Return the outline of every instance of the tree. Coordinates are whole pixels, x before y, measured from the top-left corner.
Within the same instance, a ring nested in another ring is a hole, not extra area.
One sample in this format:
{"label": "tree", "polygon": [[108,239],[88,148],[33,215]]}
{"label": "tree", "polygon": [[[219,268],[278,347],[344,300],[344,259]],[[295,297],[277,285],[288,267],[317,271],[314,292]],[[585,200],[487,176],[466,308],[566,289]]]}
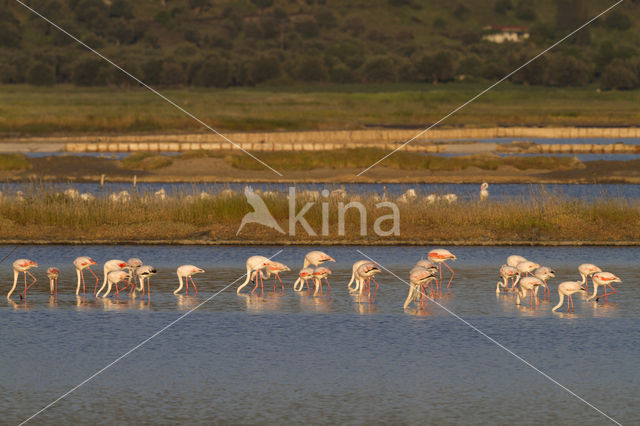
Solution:
{"label": "tree", "polygon": [[496,0],[494,4],[493,10],[498,14],[505,15],[508,11],[512,10],[513,7],[510,0]]}
{"label": "tree", "polygon": [[45,86],[54,85],[56,82],[56,75],[54,67],[46,63],[42,62],[37,62],[28,69],[27,76],[27,83],[30,84],[40,86]]}
{"label": "tree", "polygon": [[624,31],[628,30],[632,26],[632,22],[628,15],[616,10],[614,10],[608,14],[604,20],[604,25],[609,28]]}
{"label": "tree", "polygon": [[[556,0],[556,26],[558,31],[565,35],[576,29],[588,21],[588,12],[582,0]],[[590,39],[589,30],[588,26],[577,33],[573,35],[571,41],[580,44],[588,44]]]}
{"label": "tree", "polygon": [[133,6],[132,2],[125,0],[113,0],[109,9],[109,16],[114,17],[128,19],[134,19]]}
{"label": "tree", "polygon": [[180,65],[173,62],[164,61],[162,66],[161,77],[161,84],[165,86],[181,86],[185,84],[187,80],[187,76],[183,69]]}
{"label": "tree", "polygon": [[295,30],[304,38],[312,38],[317,36],[319,32],[319,28],[315,18],[311,17],[306,17],[295,21],[294,26]]}
{"label": "tree", "polygon": [[588,83],[591,78],[591,71],[588,65],[580,59],[566,54],[558,53],[548,57],[549,63],[547,84],[562,86],[582,86]]}
{"label": "tree", "polygon": [[373,83],[396,82],[396,74],[393,60],[389,57],[385,55],[376,55],[367,60],[363,65],[361,71],[362,78],[364,82]]}
{"label": "tree", "polygon": [[101,79],[103,75],[101,72],[104,65],[103,61],[99,59],[89,58],[85,59],[82,59],[77,62],[73,68],[72,75],[72,80],[75,85],[82,86],[95,86],[104,83]]}
{"label": "tree", "polygon": [[463,21],[467,19],[470,13],[469,9],[463,4],[459,3],[455,10],[453,12],[453,16],[458,19],[458,20]]}
{"label": "tree", "polygon": [[298,60],[295,74],[297,79],[308,82],[317,81],[323,81],[327,79],[327,73],[323,61],[317,56],[304,56]]}
{"label": "tree", "polygon": [[278,56],[274,54],[262,54],[250,61],[248,69],[249,77],[253,83],[258,84],[281,76],[280,60]]}
{"label": "tree", "polygon": [[516,6],[515,11],[515,16],[519,19],[529,21],[534,21],[537,17],[534,7],[531,1],[527,0],[519,0]]}
{"label": "tree", "polygon": [[419,60],[416,65],[417,70],[424,80],[431,82],[435,84],[453,79],[454,75],[454,66],[452,54],[446,51],[442,51],[437,53],[423,55]]}
{"label": "tree", "polygon": [[355,81],[355,76],[353,70],[346,65],[340,62],[338,62],[332,66],[329,72],[329,77],[332,82],[337,83],[351,83]]}
{"label": "tree", "polygon": [[630,90],[638,87],[638,77],[631,68],[626,65],[624,61],[618,59],[614,61],[606,67],[601,77],[600,86],[603,90]]}
{"label": "tree", "polygon": [[161,77],[163,61],[160,59],[150,59],[141,64],[142,77],[142,81],[148,84],[156,85],[161,83]]}

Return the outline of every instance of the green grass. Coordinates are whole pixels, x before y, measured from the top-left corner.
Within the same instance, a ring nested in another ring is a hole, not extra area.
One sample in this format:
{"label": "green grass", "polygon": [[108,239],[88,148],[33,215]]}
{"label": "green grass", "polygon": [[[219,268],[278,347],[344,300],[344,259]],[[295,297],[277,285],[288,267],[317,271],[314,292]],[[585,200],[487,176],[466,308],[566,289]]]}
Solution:
{"label": "green grass", "polygon": [[[165,95],[215,128],[224,131],[256,131],[342,129],[359,129],[370,125],[425,126],[438,120],[488,86],[489,82],[459,82],[434,86],[425,84],[351,85],[309,85],[305,86],[214,89],[182,89],[162,90]],[[60,86],[47,88],[13,85],[0,87],[0,134],[22,135],[153,132],[157,133],[207,131],[196,122],[145,89],[83,88]],[[491,91],[443,122],[442,126],[455,125],[486,127],[502,124],[521,125],[625,125],[637,123],[640,118],[637,106],[640,101],[640,91],[597,93],[594,87],[570,88],[527,87],[506,83]]]}
{"label": "green grass", "polygon": [[124,168],[134,170],[153,170],[169,166],[173,163],[173,159],[169,156],[157,155],[145,152],[139,152],[141,153],[136,153],[124,158],[122,162]]}
{"label": "green grass", "polygon": [[[213,240],[264,241],[285,240],[306,240],[310,238],[300,226],[295,237],[290,238],[262,226],[250,224],[236,237],[236,232],[243,216],[252,210],[241,192],[219,193],[203,199],[197,193],[170,197],[162,202],[147,194],[134,194],[129,204],[110,202],[107,197],[90,201],[72,200],[49,188],[36,185],[25,191],[25,199],[19,202],[7,194],[0,200],[0,240],[16,239],[73,240],[158,240],[197,239],[205,235]],[[452,204],[442,203],[428,204],[422,193],[415,202],[398,203],[400,214],[400,235],[385,238],[420,241],[452,240],[473,242],[528,241],[548,242],[559,241],[637,241],[640,237],[640,202],[605,197],[587,202],[542,191],[521,195],[505,202],[460,201]],[[378,209],[372,196],[351,194],[345,199],[333,196],[315,202],[305,217],[313,229],[320,233],[322,222],[322,201],[329,205],[329,235],[314,238],[354,240],[362,238],[359,233],[359,215],[351,209],[345,216],[346,235],[342,236],[338,233],[337,219],[339,204],[357,200],[363,202],[367,211],[367,227],[370,241],[382,241],[372,230],[375,219],[391,211]],[[277,221],[286,229],[290,203],[283,193],[262,197]],[[297,211],[312,198],[298,193]]]}

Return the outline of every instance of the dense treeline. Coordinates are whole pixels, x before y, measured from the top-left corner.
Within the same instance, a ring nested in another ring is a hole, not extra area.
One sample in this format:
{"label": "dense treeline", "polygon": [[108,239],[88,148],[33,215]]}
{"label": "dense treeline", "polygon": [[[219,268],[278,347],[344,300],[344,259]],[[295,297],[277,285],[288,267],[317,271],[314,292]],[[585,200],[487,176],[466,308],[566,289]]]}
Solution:
{"label": "dense treeline", "polygon": [[[424,2],[417,0],[378,0],[345,2],[338,0],[239,0],[229,1],[193,0],[32,0],[31,6],[147,83],[162,86],[200,86],[213,87],[248,86],[269,82],[283,83],[302,82],[366,83],[423,81],[434,84],[469,78],[494,80],[502,77],[603,9],[601,2],[582,0],[494,0],[491,8],[484,1]],[[71,39],[12,0],[0,0],[0,82],[5,84],[22,83],[41,85],[68,83],[84,86],[108,85],[127,86],[136,84],[130,78],[79,46]],[[633,89],[640,85],[638,2],[625,2],[565,43],[512,77],[513,82],[532,85],[577,86],[598,82],[603,89]],[[491,24],[527,26],[531,37],[523,42],[491,43],[481,38]]]}

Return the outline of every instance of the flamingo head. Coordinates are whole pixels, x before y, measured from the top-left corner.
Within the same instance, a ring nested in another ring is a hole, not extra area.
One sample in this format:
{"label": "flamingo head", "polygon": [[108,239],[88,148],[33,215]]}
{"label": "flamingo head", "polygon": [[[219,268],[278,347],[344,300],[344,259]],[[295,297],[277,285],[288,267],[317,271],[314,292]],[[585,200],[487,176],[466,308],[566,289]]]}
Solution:
{"label": "flamingo head", "polygon": [[47,269],[47,273],[46,271],[48,277],[54,279],[58,277],[60,272],[59,269],[58,269],[54,267],[51,267]]}

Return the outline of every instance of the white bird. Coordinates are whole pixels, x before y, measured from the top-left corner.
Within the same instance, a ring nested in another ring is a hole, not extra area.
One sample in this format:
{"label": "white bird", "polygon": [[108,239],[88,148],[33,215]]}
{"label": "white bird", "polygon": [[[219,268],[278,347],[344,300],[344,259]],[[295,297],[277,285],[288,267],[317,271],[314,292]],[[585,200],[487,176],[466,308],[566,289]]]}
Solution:
{"label": "white bird", "polygon": [[588,293],[588,277],[590,277],[596,273],[603,272],[597,265],[591,264],[586,263],[579,265],[578,270],[580,275],[582,279],[579,284],[585,284],[585,289]]}
{"label": "white bird", "polygon": [[512,255],[507,258],[507,265],[512,267],[516,267],[519,263],[527,261],[527,259],[521,256],[517,255]]}
{"label": "white bird", "polygon": [[[17,284],[17,280],[20,273],[24,273],[24,284],[25,288],[21,295],[21,297],[23,294],[26,300],[26,291],[37,281],[34,275],[29,272],[29,269],[33,268],[38,267],[37,263],[31,260],[27,259],[18,259],[13,262],[14,278],[13,286],[7,295],[7,299],[10,299],[11,295],[15,289]],[[27,273],[33,280],[31,284],[27,285]]]}
{"label": "white bird", "polygon": [[445,249],[434,249],[429,252],[427,256],[428,260],[438,265],[439,272],[438,289],[438,293],[440,290],[440,283],[442,279],[442,269],[441,265],[445,265],[451,272],[452,274],[448,283],[447,288],[449,288],[455,274],[453,270],[446,262],[449,260],[455,261],[457,257],[449,251]]}
{"label": "white bird", "polygon": [[[555,277],[555,271],[549,267],[541,266],[534,271],[533,275],[538,278],[543,282],[543,298],[550,298],[550,290],[547,283],[547,280]],[[535,295],[537,298],[537,293],[540,287],[535,287]]]}
{"label": "white bird", "polygon": [[[409,273],[410,280],[409,293],[402,308],[406,310],[410,303],[415,300],[419,300],[419,304],[422,309],[423,306],[423,300],[428,300],[425,292],[426,288],[430,281],[436,279],[435,275],[432,270],[429,270],[421,266],[415,266]],[[433,289],[431,289],[432,298],[433,296]]]}
{"label": "white bird", "polygon": [[111,272],[125,269],[128,265],[125,261],[118,259],[113,259],[106,262],[105,263],[103,268],[104,276],[103,284],[100,288],[95,294],[96,298],[108,284],[108,274]]}
{"label": "white bird", "polygon": [[[526,297],[527,293],[531,294],[530,295],[530,304],[533,308],[534,291],[536,286],[544,286],[543,282],[539,278],[532,276],[528,276],[526,277],[522,277],[518,282],[519,289],[516,296],[516,305],[520,305],[520,297]],[[536,296],[536,302],[539,303],[539,302]]]}
{"label": "white bird", "polygon": [[76,296],[80,295],[79,294],[80,284],[82,281],[83,293],[83,298],[85,294],[85,284],[84,277],[83,273],[85,269],[89,270],[94,276],[96,280],[94,291],[94,295],[97,296],[96,292],[97,286],[99,279],[90,267],[97,264],[92,258],[85,256],[81,256],[76,258],[73,262],[75,268],[77,273],[77,281]]}
{"label": "white bird", "polygon": [[55,289],[55,294],[57,297],[57,287],[58,279],[60,272],[58,268],[53,267],[49,267],[46,272],[47,275],[50,280],[50,294],[54,296],[54,291]]}
{"label": "white bird", "polygon": [[325,267],[321,266],[315,269],[313,273],[313,277],[315,286],[315,290],[313,296],[316,296],[319,291],[321,295],[323,295],[322,290],[322,279],[325,279],[328,287],[328,291],[327,295],[329,295],[331,291],[331,288],[327,278],[332,272],[332,271]]}
{"label": "white bird", "polygon": [[[246,278],[244,282],[237,288],[237,294],[240,294],[241,290],[247,285],[252,278],[255,278],[255,286],[251,293],[253,293],[257,288],[259,279],[262,283],[262,278],[264,275],[261,271],[266,268],[272,263],[271,260],[263,256],[252,256],[247,259],[246,264]],[[254,273],[259,271],[261,273],[254,275]]]}
{"label": "white bird", "polygon": [[488,188],[489,184],[485,182],[483,184],[482,182],[480,193],[480,201],[484,201],[488,199],[489,195],[489,193]]}
{"label": "white bird", "polygon": [[527,274],[531,274],[532,272],[540,267],[540,265],[534,262],[530,261],[525,261],[517,264],[516,267],[520,273],[521,277]]}
{"label": "white bird", "polygon": [[453,203],[455,203],[458,199],[457,195],[452,193],[448,194],[445,194],[440,198],[444,201],[450,204]]}
{"label": "white bird", "polygon": [[186,283],[186,293],[188,296],[188,284],[190,280],[195,290],[195,294],[197,297],[197,288],[192,278],[193,274],[206,272],[204,270],[196,266],[192,265],[183,265],[178,267],[176,271],[179,279],[179,287],[172,293],[178,294],[183,286],[183,277]]}
{"label": "white bird", "polygon": [[573,281],[567,281],[559,284],[558,289],[559,298],[559,302],[556,306],[552,308],[552,311],[555,311],[563,305],[565,295],[568,296],[567,303],[567,312],[574,310],[573,307],[572,295],[577,292],[586,292],[586,289],[579,282]]}
{"label": "white bird", "polygon": [[147,265],[143,265],[136,269],[138,270],[136,272],[140,282],[140,287],[139,285],[138,291],[142,291],[144,295],[145,288],[144,283],[146,278],[147,286],[147,296],[150,297],[150,277],[158,272],[153,266]]}
{"label": "white bird", "polygon": [[[357,268],[358,269],[361,265],[371,262],[368,260],[359,260],[354,263],[352,267],[352,275],[350,280],[347,286],[349,291],[352,292],[358,291],[358,283],[359,282],[355,281]],[[355,282],[355,287],[350,286]]]}
{"label": "white bird", "polygon": [[365,286],[367,287],[367,291],[370,295],[370,281],[373,280],[376,285],[376,289],[374,292],[373,296],[368,299],[371,303],[375,298],[379,285],[375,279],[374,276],[381,271],[377,264],[373,262],[369,262],[362,265],[360,265],[356,271],[356,282],[358,283],[357,290],[360,296],[362,297]]}
{"label": "white bird", "polygon": [[508,292],[510,288],[508,286],[508,280],[511,279],[512,283],[511,289],[514,289],[518,278],[520,277],[520,272],[514,267],[504,264],[500,268],[499,276],[503,279],[503,282],[497,281],[496,293],[499,294],[500,292],[500,287],[504,288],[505,292]]}
{"label": "white bird", "polygon": [[126,270],[116,270],[108,273],[107,278],[108,287],[105,293],[101,298],[107,298],[114,284],[116,287],[116,298],[118,298],[120,289],[119,288],[118,283],[123,281],[127,283],[129,287],[134,285],[129,281],[131,276],[130,272]]}
{"label": "white bird", "polygon": [[415,189],[411,188],[410,188],[397,199],[398,202],[406,203],[415,201],[417,197],[417,195]]}
{"label": "white bird", "polygon": [[[608,294],[609,295],[615,294],[617,292],[611,284],[615,282],[616,283],[622,283],[621,279],[613,274],[609,272],[600,272],[592,275],[592,280],[594,287],[594,291],[593,295],[587,298],[587,302],[595,297],[597,302],[601,296],[596,298],[599,285],[600,286],[604,286],[604,291],[605,303],[606,303]],[[607,285],[613,290],[611,293],[607,293]]]}
{"label": "white bird", "polygon": [[298,279],[294,282],[293,289],[298,292],[302,290],[305,284],[307,284],[307,290],[309,291],[308,279],[313,279],[314,268],[306,267],[300,270]]}
{"label": "white bird", "polygon": [[311,265],[312,265],[317,267],[324,263],[329,261],[334,262],[336,261],[332,257],[321,251],[311,251],[306,254],[304,260],[303,269]]}

